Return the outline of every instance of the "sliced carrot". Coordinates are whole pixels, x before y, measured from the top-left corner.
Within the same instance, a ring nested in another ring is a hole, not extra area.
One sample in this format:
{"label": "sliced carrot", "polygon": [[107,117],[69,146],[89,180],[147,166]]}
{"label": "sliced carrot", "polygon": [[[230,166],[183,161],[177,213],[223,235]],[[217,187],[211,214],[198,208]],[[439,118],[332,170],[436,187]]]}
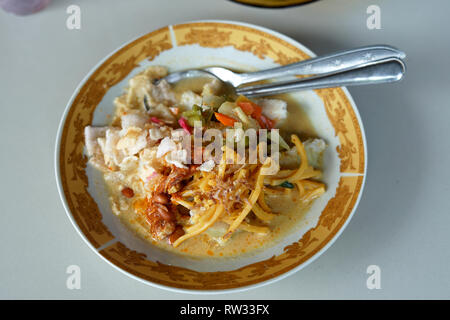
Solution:
{"label": "sliced carrot", "polygon": [[252,102],[241,101],[236,103],[247,115],[252,115],[254,111],[255,110]]}
{"label": "sliced carrot", "polygon": [[214,112],[216,119],[224,125],[227,126],[233,126],[234,124],[237,120],[235,119],[220,113]]}
{"label": "sliced carrot", "polygon": [[254,119],[256,119],[262,128],[268,129],[272,129],[274,126],[274,121],[270,119],[263,115],[262,114],[262,109],[261,107],[244,96],[240,95],[236,101],[236,103],[247,115],[251,115]]}
{"label": "sliced carrot", "polygon": [[248,115],[250,115],[255,118],[259,117],[259,114],[260,116],[262,112],[262,108],[260,106],[253,102],[249,100],[247,101],[237,101],[237,105]]}
{"label": "sliced carrot", "polygon": [[258,105],[254,105],[254,112],[252,114],[253,117],[255,118],[259,117],[262,113],[262,108]]}

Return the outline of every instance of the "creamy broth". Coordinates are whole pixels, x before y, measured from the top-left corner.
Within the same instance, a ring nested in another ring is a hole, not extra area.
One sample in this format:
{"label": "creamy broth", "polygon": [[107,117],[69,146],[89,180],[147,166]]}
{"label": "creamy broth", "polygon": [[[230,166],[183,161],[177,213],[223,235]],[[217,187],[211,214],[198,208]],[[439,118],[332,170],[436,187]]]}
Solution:
{"label": "creamy broth", "polygon": [[195,78],[190,78],[184,79],[179,81],[173,85],[173,88],[179,98],[184,91],[190,90],[198,94],[202,92],[204,85],[210,81],[211,79],[207,77],[197,77]]}
{"label": "creamy broth", "polygon": [[[296,196],[296,192],[294,189],[291,194],[285,193],[266,195],[266,202],[278,216],[267,224],[271,230],[270,234],[264,235],[242,231],[238,231],[227,241],[225,245],[220,245],[206,233],[198,235],[185,241],[179,246],[175,248],[166,242],[153,240],[147,229],[147,224],[143,217],[135,213],[134,210],[126,210],[119,216],[122,222],[126,225],[141,238],[147,241],[151,244],[172,252],[193,257],[214,257],[218,258],[225,257],[230,257],[238,255],[251,255],[275,244],[299,225],[310,205],[306,206],[301,203]],[[120,190],[113,186],[109,186],[111,194],[120,197]]]}
{"label": "creamy broth", "polygon": [[281,94],[272,96],[269,98],[275,98],[283,100],[287,102],[287,108],[289,116],[283,124],[281,128],[282,134],[285,139],[289,141],[289,136],[292,134],[296,134],[303,140],[310,138],[317,137],[317,134],[310,120],[303,109],[293,97],[289,94]]}

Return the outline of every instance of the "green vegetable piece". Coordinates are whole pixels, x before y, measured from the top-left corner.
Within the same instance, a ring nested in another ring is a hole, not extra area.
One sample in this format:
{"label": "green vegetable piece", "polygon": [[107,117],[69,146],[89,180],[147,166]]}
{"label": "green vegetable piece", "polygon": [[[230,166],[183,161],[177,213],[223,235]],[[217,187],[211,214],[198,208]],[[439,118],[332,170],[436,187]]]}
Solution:
{"label": "green vegetable piece", "polygon": [[193,105],[191,112],[192,111],[196,113],[201,113],[202,109],[201,107],[197,105]]}
{"label": "green vegetable piece", "polygon": [[292,189],[294,188],[294,185],[291,183],[287,181],[285,181],[281,184],[279,185],[282,187]]}
{"label": "green vegetable piece", "polygon": [[[279,139],[278,143],[279,142],[280,147],[286,150],[290,150],[290,148],[288,144],[286,142],[282,137],[282,136],[278,134]],[[272,139],[271,132],[269,132],[267,136],[270,140],[274,141],[276,139]]]}
{"label": "green vegetable piece", "polygon": [[214,109],[212,108],[207,109],[209,110],[204,111],[202,115],[203,117],[204,123],[208,125],[211,120],[214,113]]}
{"label": "green vegetable piece", "polygon": [[196,121],[200,121],[203,123],[202,113],[202,109],[201,107],[197,105],[193,105],[192,109],[187,111],[183,111],[182,115],[187,121],[189,125],[193,127],[194,126]]}

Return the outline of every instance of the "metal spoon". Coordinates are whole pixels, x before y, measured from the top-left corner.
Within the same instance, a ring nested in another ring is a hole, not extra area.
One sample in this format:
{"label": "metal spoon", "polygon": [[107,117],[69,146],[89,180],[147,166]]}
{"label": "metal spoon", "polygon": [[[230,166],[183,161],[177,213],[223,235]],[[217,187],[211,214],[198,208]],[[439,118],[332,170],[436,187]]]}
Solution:
{"label": "metal spoon", "polygon": [[229,84],[235,88],[239,87],[240,85],[257,81],[295,75],[316,75],[330,73],[344,70],[373,61],[389,58],[397,58],[401,59],[405,57],[405,53],[393,47],[384,45],[374,45],[349,50],[341,51],[287,65],[270,69],[255,72],[245,73],[236,73],[228,69],[220,67],[212,67],[200,69],[193,69],[169,74],[165,79],[168,83],[175,83],[185,78],[208,77],[215,77],[224,82]]}
{"label": "metal spoon", "polygon": [[324,88],[328,88],[344,86],[350,86],[391,82],[398,81],[402,79],[406,70],[406,65],[401,59],[395,58],[389,58],[371,62],[349,69],[328,74],[315,76],[295,81],[281,82],[237,88],[235,89],[237,95],[243,95],[248,97],[265,96],[302,90]]}

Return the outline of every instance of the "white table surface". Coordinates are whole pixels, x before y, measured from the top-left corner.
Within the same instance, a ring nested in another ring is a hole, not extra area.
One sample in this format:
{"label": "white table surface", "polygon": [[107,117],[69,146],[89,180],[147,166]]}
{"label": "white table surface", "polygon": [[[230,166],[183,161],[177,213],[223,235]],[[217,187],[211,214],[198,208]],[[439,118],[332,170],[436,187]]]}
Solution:
{"label": "white table surface", "polygon": [[[40,13],[25,17],[9,15],[0,10],[0,130],[1,134],[0,233],[0,298],[44,298],[77,299],[81,298],[188,299],[356,299],[450,298],[450,102],[450,45],[448,27],[449,0],[395,0],[323,0],[305,6],[276,10],[247,7],[223,0],[170,0],[163,1],[135,0],[131,1],[107,0],[86,1],[54,0],[52,4]],[[66,104],[80,80],[98,61],[126,41],[165,25],[199,19],[224,19],[248,22],[277,30],[300,41],[318,54],[363,45],[385,43],[399,47],[407,53],[408,72],[404,81],[398,84],[349,88],[359,108],[366,132],[369,152],[367,181],[362,199],[354,217],[336,243],[317,260],[298,273],[274,284],[240,293],[205,296],[174,293],[151,287],[130,278],[111,267],[90,250],[71,225],[59,198],[54,177],[54,150],[57,127]],[[81,30],[67,30],[66,25],[66,7],[77,3],[81,8]],[[381,30],[368,30],[366,26],[366,9],[372,3],[381,7]],[[66,289],[66,267],[73,264],[81,267],[81,290]],[[373,264],[381,268],[381,290],[369,290],[366,286],[366,267]]]}

